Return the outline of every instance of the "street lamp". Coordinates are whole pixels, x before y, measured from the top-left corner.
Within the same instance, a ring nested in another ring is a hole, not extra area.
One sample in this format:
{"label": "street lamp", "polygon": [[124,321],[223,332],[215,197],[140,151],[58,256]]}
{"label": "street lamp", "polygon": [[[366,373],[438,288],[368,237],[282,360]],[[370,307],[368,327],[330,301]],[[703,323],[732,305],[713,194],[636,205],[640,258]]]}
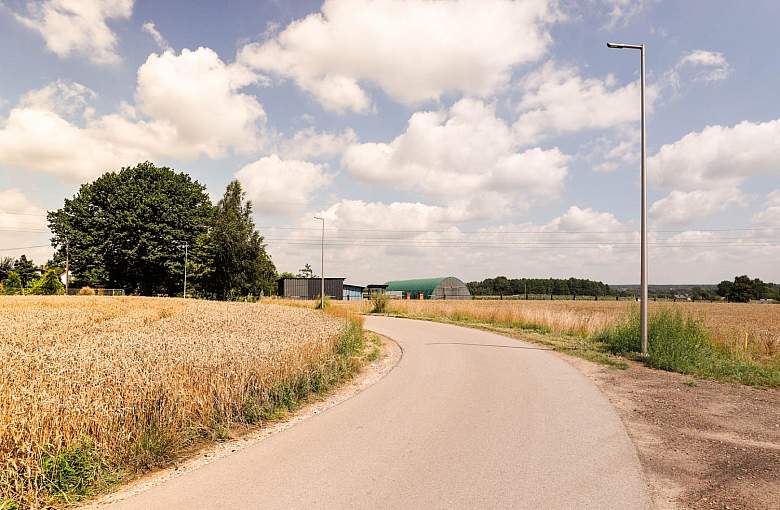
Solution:
{"label": "street lamp", "polygon": [[325,221],[324,217],[319,217],[315,216],[314,219],[322,221],[321,253],[321,309],[324,310],[325,309],[324,302],[325,294],[324,289],[325,285],[324,278],[325,280],[324,271],[324,247],[325,225]]}
{"label": "street lamp", "polygon": [[648,355],[648,295],[647,258],[647,182],[646,161],[647,157],[646,148],[645,93],[645,45],[613,43],[608,42],[606,47],[616,49],[638,49],[640,53],[640,83],[641,105],[641,248],[640,263],[641,267],[640,288],[640,316],[641,348],[643,357]]}
{"label": "street lamp", "polygon": [[184,281],[183,296],[185,300],[187,297],[187,276],[188,254],[188,244],[186,241],[184,244],[185,257],[184,270]]}

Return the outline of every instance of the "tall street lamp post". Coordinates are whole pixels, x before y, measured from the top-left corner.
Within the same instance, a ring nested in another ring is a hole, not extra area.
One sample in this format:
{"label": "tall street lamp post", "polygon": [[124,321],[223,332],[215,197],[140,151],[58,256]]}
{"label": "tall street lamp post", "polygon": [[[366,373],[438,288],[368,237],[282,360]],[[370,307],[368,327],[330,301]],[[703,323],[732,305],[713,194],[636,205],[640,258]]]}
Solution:
{"label": "tall street lamp post", "polygon": [[324,247],[325,225],[325,221],[324,217],[316,217],[313,218],[322,222],[321,250],[321,309],[324,310],[324,300],[325,296],[324,287],[325,282],[324,281],[325,277],[324,272]]}
{"label": "tall street lamp post", "polygon": [[647,265],[647,202],[646,141],[645,86],[645,45],[614,43],[607,43],[608,48],[621,49],[636,49],[640,51],[640,76],[641,110],[641,247],[640,264],[641,268],[640,285],[640,323],[642,356],[648,356],[648,288]]}

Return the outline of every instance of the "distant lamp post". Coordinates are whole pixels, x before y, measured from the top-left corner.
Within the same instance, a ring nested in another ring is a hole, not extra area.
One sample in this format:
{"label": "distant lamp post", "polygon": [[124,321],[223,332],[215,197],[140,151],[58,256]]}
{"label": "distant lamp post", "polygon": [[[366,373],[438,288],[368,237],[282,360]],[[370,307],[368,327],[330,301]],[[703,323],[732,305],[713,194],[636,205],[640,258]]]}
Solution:
{"label": "distant lamp post", "polygon": [[187,297],[187,277],[188,255],[188,244],[186,241],[184,244],[185,257],[184,268],[184,279],[183,296],[185,300]]}
{"label": "distant lamp post", "polygon": [[648,356],[648,289],[647,266],[647,207],[646,136],[645,91],[645,44],[639,45],[615,43],[607,43],[608,48],[619,49],[636,49],[640,51],[640,82],[641,104],[641,247],[640,264],[641,268],[640,287],[640,323],[642,356]]}
{"label": "distant lamp post", "polygon": [[325,294],[324,289],[325,285],[324,264],[324,247],[325,225],[325,221],[324,217],[319,217],[315,216],[314,219],[322,221],[321,251],[321,309],[325,310],[324,303]]}

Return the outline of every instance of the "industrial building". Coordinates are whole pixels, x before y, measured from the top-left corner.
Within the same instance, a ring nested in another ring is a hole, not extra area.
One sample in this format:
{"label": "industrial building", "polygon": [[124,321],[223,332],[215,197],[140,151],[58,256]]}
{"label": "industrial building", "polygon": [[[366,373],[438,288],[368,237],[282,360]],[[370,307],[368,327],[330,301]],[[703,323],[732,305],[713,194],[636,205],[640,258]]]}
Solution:
{"label": "industrial building", "polygon": [[[320,278],[310,278],[294,277],[292,278],[282,278],[278,280],[278,295],[282,297],[293,299],[316,299],[320,297],[322,282]],[[345,278],[325,278],[325,296],[335,300],[342,300],[344,296],[344,282]]]}
{"label": "industrial building", "polygon": [[343,300],[362,300],[363,298],[364,287],[355,285],[345,284],[343,286]]}
{"label": "industrial building", "polygon": [[441,277],[436,278],[390,281],[386,283],[386,291],[388,294],[393,293],[401,293],[401,299],[465,300],[471,299],[471,295],[466,285],[460,279],[453,277]]}

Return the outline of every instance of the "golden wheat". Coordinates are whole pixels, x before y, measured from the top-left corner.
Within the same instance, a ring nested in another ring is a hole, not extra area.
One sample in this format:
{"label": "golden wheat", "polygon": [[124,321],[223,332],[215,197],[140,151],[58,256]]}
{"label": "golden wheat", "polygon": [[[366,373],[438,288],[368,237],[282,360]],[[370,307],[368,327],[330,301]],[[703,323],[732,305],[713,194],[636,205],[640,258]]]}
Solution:
{"label": "golden wheat", "polygon": [[222,303],[180,299],[75,297],[0,297],[0,442],[0,508],[4,498],[32,506],[40,503],[42,455],[88,438],[103,460],[124,468],[145,468],[165,458],[172,451],[245,417],[247,403],[258,404],[268,392],[309,373],[333,357],[336,342],[346,327],[346,320],[310,310],[270,304]]}

